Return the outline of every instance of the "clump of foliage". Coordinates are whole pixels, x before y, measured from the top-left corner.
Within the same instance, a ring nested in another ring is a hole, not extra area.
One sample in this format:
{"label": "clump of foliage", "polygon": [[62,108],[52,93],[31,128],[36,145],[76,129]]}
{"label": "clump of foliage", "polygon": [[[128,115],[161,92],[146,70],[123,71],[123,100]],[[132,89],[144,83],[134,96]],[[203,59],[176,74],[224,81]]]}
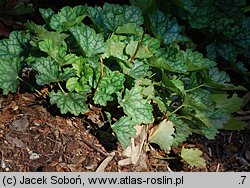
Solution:
{"label": "clump of foliage", "polygon": [[[147,6],[141,6],[140,1],[133,1],[134,6],[109,4],[105,3],[103,7],[92,7],[85,5],[80,5],[72,8],[67,6],[56,12],[51,9],[39,9],[45,22],[44,26],[31,22],[27,23],[25,31],[13,31],[8,38],[0,41],[0,87],[5,96],[10,92],[16,92],[22,79],[22,70],[28,66],[35,72],[36,83],[40,86],[53,85],[53,89],[49,93],[50,103],[56,105],[62,114],[70,113],[76,116],[80,114],[86,114],[91,106],[101,107],[107,115],[111,127],[124,149],[128,146],[132,137],[136,134],[135,125],[157,124],[157,129],[149,138],[149,143],[156,143],[166,152],[183,142],[193,133],[199,134],[213,140],[220,129],[228,129],[239,130],[244,129],[245,123],[233,118],[232,113],[239,110],[242,101],[234,91],[245,89],[243,87],[233,85],[228,74],[218,68],[215,60],[218,55],[226,59],[231,58],[217,50],[217,43],[211,43],[208,47],[208,59],[200,53],[190,48],[191,40],[184,32],[184,28],[179,25],[176,18],[157,9],[149,10],[150,0]],[[198,156],[195,150],[188,151],[183,149],[182,156]],[[201,29],[206,23],[200,25],[192,20],[186,13],[184,17],[190,19],[192,26]],[[194,14],[196,9],[190,9],[186,5],[184,10]],[[214,24],[209,24],[208,28],[221,29]],[[119,113],[112,109],[120,109]],[[219,20],[226,24],[224,20]],[[111,118],[115,117],[116,121]]]}

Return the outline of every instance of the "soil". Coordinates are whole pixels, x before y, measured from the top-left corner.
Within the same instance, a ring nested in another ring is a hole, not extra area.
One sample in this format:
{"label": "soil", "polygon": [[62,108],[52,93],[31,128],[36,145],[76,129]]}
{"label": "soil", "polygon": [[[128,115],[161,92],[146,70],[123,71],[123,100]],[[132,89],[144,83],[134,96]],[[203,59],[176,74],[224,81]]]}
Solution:
{"label": "soil", "polygon": [[[85,172],[89,171],[124,172],[134,172],[138,171],[149,172],[166,172],[173,171],[196,172],[200,171],[209,172],[250,171],[250,123],[249,118],[245,118],[248,125],[247,129],[240,131],[221,131],[218,135],[215,140],[209,140],[194,134],[187,142],[174,149],[167,155],[163,153],[156,147],[150,146],[146,147],[143,154],[143,163],[131,164],[121,164],[121,161],[126,158],[120,145],[112,134],[106,136],[101,129],[97,129],[96,127],[87,115],[83,116],[75,117],[68,114],[61,115],[54,106],[50,106],[49,102],[41,96],[37,96],[34,92],[21,88],[17,93],[6,96],[0,95],[0,172]],[[186,147],[196,147],[203,151],[203,156],[206,161],[206,168],[192,168],[180,159],[177,154],[183,145]],[[0,18],[0,28],[2,36],[8,36],[10,31],[18,28],[22,28],[22,23],[28,19],[39,21],[40,19],[36,11],[35,13],[19,17],[5,16]],[[34,8],[43,7],[58,8],[55,4],[49,3],[45,3],[45,1],[34,1]],[[242,115],[249,113],[249,109],[242,109],[237,115]],[[67,5],[67,1],[61,1],[60,6]],[[97,109],[93,109],[93,113],[98,116]],[[244,105],[248,108],[249,105]]]}
{"label": "soil", "polygon": [[[203,156],[206,160],[206,168],[201,169],[195,168],[191,168],[172,153],[168,156],[174,155],[174,159],[159,159],[155,152],[162,153],[156,150],[148,151],[145,158],[146,166],[136,165],[128,165],[122,166],[117,163],[125,158],[120,145],[114,141],[109,146],[105,145],[105,137],[98,135],[98,129],[93,128],[86,116],[78,117],[71,117],[68,115],[63,116],[56,112],[44,99],[37,97],[31,92],[25,92],[23,93],[10,94],[6,97],[0,96],[0,144],[1,150],[0,161],[1,159],[0,171],[30,172],[31,171],[51,171],[55,172],[70,171],[76,172],[89,171],[96,171],[102,162],[107,158],[111,151],[105,148],[111,148],[112,144],[117,147],[112,151],[115,153],[112,160],[106,165],[105,171],[179,171],[213,171],[249,171],[250,129],[238,132],[234,131],[222,131],[215,140],[208,140],[196,135],[190,138],[184,145],[187,147],[197,147],[204,152]],[[182,147],[176,148],[173,150],[176,151]]]}

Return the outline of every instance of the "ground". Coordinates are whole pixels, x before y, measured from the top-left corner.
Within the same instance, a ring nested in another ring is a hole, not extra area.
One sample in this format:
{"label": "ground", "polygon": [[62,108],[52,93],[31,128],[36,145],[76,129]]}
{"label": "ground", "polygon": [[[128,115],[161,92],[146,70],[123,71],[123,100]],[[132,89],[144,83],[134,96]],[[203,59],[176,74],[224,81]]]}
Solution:
{"label": "ground", "polygon": [[[51,171],[55,172],[68,171],[78,172],[83,171],[96,171],[99,167],[104,165],[104,171],[186,171],[249,171],[250,167],[249,163],[250,139],[249,141],[250,129],[239,132],[231,131],[223,131],[217,136],[216,140],[210,141],[196,135],[192,137],[184,144],[188,147],[194,146],[199,148],[204,152],[203,156],[206,160],[206,168],[201,169],[189,167],[176,156],[170,153],[169,156],[173,155],[175,159],[159,159],[161,151],[153,150],[145,152],[145,165],[138,164],[136,165],[120,165],[119,161],[125,158],[122,150],[119,144],[115,143],[110,143],[118,146],[112,151],[107,151],[103,145],[104,142],[95,129],[90,124],[87,116],[77,117],[63,116],[53,110],[53,108],[48,108],[49,104],[43,99],[37,97],[31,92],[25,93],[10,94],[6,97],[0,96],[0,145],[1,149],[0,162],[1,162],[0,171],[13,171],[17,172],[24,171]],[[110,159],[107,164],[102,163],[106,158]],[[178,147],[173,150],[178,150]]]}
{"label": "ground", "polygon": [[[187,147],[196,147],[203,151],[203,156],[206,161],[206,168],[191,168],[174,153],[181,149],[182,145],[174,149],[167,155],[163,153],[157,148],[146,144],[140,156],[144,161],[133,165],[126,158],[120,144],[116,141],[112,135],[105,135],[93,125],[90,115],[76,117],[68,115],[61,115],[58,110],[49,104],[48,100],[34,94],[34,92],[25,90],[25,88],[21,88],[18,93],[5,96],[0,95],[0,171],[23,172],[39,171],[48,172],[66,172],[70,171],[74,172],[99,171],[121,171],[126,172],[143,171],[150,172],[155,171],[160,172],[179,171],[206,171],[212,172],[237,171],[250,171],[250,139],[249,104],[236,115],[243,115],[248,123],[248,129],[241,131],[221,131],[218,135],[215,140],[209,140],[194,134],[186,143],[182,143]],[[19,21],[10,16],[0,16],[0,27],[1,35],[7,35],[11,30],[21,28],[23,20],[32,19],[38,21],[40,19],[29,15],[21,17]],[[38,1],[33,6],[39,6],[56,8],[54,4],[48,4]],[[99,114],[95,113],[100,109],[93,109],[94,116]],[[249,93],[244,100],[249,103]]]}

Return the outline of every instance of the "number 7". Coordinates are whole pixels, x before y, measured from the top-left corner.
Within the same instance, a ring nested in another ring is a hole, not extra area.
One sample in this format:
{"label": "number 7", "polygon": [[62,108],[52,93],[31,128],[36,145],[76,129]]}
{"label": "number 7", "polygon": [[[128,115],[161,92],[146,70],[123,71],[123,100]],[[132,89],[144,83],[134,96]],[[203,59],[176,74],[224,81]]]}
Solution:
{"label": "number 7", "polygon": [[242,183],[243,185],[246,178],[246,176],[241,176],[242,179],[243,177],[241,185]]}

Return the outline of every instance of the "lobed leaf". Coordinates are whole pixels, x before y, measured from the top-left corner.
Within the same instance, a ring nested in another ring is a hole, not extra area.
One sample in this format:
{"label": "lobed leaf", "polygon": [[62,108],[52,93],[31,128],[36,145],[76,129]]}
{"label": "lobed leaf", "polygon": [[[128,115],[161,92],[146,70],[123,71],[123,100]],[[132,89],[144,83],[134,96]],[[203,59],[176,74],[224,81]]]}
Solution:
{"label": "lobed leaf", "polygon": [[160,38],[163,42],[165,44],[170,44],[174,42],[180,42],[186,41],[190,40],[186,37],[180,34],[182,31],[182,29],[178,24],[175,18],[171,18],[170,15],[166,15],[162,12],[158,10],[159,11],[155,11],[149,16],[150,24],[150,28],[155,37]]}
{"label": "lobed leaf", "polygon": [[142,93],[143,89],[143,88],[139,86],[135,86],[130,90],[126,89],[125,94],[123,100],[119,102],[124,111],[125,115],[126,114],[139,124],[142,123],[152,123],[153,121],[153,116],[152,111],[153,111],[152,107],[147,100],[143,99]]}
{"label": "lobed leaf", "polygon": [[130,140],[136,135],[136,129],[134,127],[136,124],[136,122],[132,121],[131,118],[124,116],[123,116],[116,122],[112,125],[111,126],[112,129],[115,133],[117,137],[117,138],[124,149],[130,144]]}
{"label": "lobed leaf", "polygon": [[39,58],[38,58],[34,64],[33,63],[32,68],[36,71],[37,71],[36,77],[36,81],[38,85],[43,85],[48,84],[52,82],[56,82],[58,81],[59,73],[59,68],[58,66],[52,58],[48,57],[47,58],[43,57]]}
{"label": "lobed leaf", "polygon": [[68,6],[63,7],[58,14],[54,14],[51,16],[50,23],[49,23],[51,28],[60,32],[62,31],[66,31],[72,27],[80,24],[82,21],[87,15],[87,6],[80,5],[72,8]]}
{"label": "lobed leaf", "polygon": [[25,31],[14,31],[12,32],[11,32],[8,39],[6,39],[0,40],[0,58],[8,58],[21,57],[23,54],[24,50],[24,46],[28,43],[30,39],[30,35],[29,34],[24,32]]}
{"label": "lobed leaf", "polygon": [[77,43],[81,49],[83,53],[84,54],[88,57],[96,55],[105,52],[106,44],[105,46],[103,35],[99,34],[96,34],[95,30],[83,24],[79,25],[81,26],[78,26],[70,28],[70,31],[71,33],[74,37]]}
{"label": "lobed leaf", "polygon": [[0,58],[0,87],[2,90],[4,95],[6,95],[10,92],[16,92],[17,88],[19,84],[19,74],[21,70],[21,64],[22,58],[18,58],[20,57],[16,58],[3,58],[5,59]]}
{"label": "lobed leaf", "polygon": [[133,6],[123,5],[123,6],[116,4],[111,4],[105,3],[101,14],[102,16],[103,22],[108,29],[112,31],[116,31],[116,30],[119,26],[123,26],[124,24],[133,23],[138,27],[142,25],[144,20],[141,14],[141,12],[139,8]]}
{"label": "lobed leaf", "polygon": [[125,80],[124,74],[123,74],[116,72],[110,72],[110,74],[108,75],[104,75],[101,80],[96,92],[93,98],[95,104],[99,104],[103,106],[106,106],[108,101],[113,101],[115,97],[111,96],[123,88],[123,84]]}
{"label": "lobed leaf", "polygon": [[71,113],[78,117],[79,114],[83,114],[87,112],[88,112],[88,108],[86,102],[85,104],[86,97],[86,93],[73,93],[75,92],[63,93],[62,91],[58,91],[57,94],[55,91],[51,91],[49,95],[50,97],[50,103],[53,104],[51,105],[56,104],[62,114]]}

